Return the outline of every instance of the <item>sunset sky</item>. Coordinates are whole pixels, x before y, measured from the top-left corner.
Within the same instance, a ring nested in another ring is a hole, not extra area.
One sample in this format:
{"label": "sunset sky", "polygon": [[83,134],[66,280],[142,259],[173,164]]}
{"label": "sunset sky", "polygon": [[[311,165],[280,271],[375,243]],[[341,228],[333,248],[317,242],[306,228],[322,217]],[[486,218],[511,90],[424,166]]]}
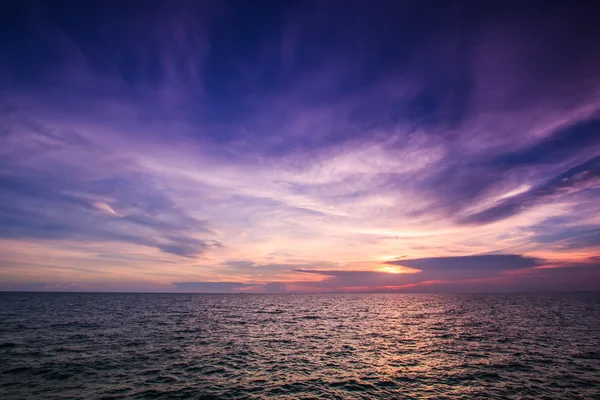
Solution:
{"label": "sunset sky", "polygon": [[595,2],[558,3],[439,1],[188,1],[10,1],[0,4],[0,290],[178,291],[191,292],[401,291],[454,292],[600,290],[600,26]]}

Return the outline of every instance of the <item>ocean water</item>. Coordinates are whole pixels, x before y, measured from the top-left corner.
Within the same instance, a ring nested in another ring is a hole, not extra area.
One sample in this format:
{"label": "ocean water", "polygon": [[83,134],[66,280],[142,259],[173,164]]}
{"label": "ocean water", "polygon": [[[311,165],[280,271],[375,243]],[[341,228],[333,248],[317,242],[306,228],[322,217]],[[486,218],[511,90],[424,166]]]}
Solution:
{"label": "ocean water", "polygon": [[310,295],[150,294],[0,293],[0,399],[118,399],[127,398],[258,399],[271,398],[294,399],[495,398],[600,399],[600,294],[527,295],[323,294]]}

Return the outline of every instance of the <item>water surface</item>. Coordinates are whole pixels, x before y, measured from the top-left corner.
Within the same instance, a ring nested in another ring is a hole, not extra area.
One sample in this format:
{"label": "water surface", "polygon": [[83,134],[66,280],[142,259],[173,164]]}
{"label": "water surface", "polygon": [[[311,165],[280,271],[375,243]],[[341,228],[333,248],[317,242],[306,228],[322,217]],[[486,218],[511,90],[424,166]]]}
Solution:
{"label": "water surface", "polygon": [[140,398],[252,399],[273,398],[371,399],[376,398],[600,398],[600,294],[528,295],[327,294],[309,295],[275,295],[0,293],[0,399],[100,398],[105,399]]}

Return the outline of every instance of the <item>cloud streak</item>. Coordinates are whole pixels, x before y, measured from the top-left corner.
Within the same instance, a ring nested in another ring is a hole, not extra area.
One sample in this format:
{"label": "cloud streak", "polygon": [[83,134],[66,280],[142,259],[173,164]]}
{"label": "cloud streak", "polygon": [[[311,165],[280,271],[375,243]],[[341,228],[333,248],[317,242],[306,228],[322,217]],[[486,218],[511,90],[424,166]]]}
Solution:
{"label": "cloud streak", "polygon": [[[600,61],[592,50],[600,38],[600,31],[586,6],[546,5],[543,14],[530,5],[437,4],[434,10],[423,2],[381,2],[376,8],[358,4],[271,4],[264,8],[240,3],[124,3],[119,6],[95,1],[59,8],[31,1],[6,5],[0,21],[0,82],[5,94],[0,102],[0,250],[0,270],[13,285],[52,282],[58,267],[72,285],[83,267],[87,284],[114,285],[126,276],[132,287],[172,288],[171,282],[207,284],[225,291],[253,290],[282,291],[308,287],[337,290],[341,287],[421,285],[429,281],[459,282],[498,278],[539,267],[536,260],[585,260],[598,253],[600,86],[596,77]],[[414,274],[387,274],[378,268],[401,266],[422,270]],[[232,286],[236,281],[257,287]],[[43,261],[35,254],[53,254]]]}

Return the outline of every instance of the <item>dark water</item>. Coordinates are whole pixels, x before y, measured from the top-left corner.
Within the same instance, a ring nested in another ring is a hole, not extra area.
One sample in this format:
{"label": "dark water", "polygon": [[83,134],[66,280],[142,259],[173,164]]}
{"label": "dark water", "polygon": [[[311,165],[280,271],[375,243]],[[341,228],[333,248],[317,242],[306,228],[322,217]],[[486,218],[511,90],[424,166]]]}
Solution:
{"label": "dark water", "polygon": [[600,294],[535,295],[419,295],[393,294],[275,295],[100,294],[48,294],[0,293],[0,399],[53,398],[195,398],[199,399],[324,398],[353,399],[396,398],[600,398]]}

